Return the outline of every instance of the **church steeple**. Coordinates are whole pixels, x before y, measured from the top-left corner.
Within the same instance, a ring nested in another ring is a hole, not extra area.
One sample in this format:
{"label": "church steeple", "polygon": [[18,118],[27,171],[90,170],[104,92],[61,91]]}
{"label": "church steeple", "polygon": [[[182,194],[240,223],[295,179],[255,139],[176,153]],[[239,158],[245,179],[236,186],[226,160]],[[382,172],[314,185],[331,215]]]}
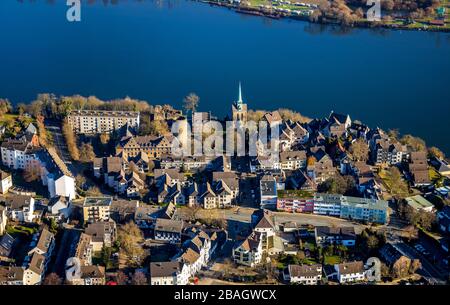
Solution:
{"label": "church steeple", "polygon": [[243,103],[242,96],[241,82],[239,82],[239,91],[238,100],[236,104],[237,104],[238,111],[239,110],[243,109],[242,108]]}
{"label": "church steeple", "polygon": [[247,105],[243,102],[242,93],[242,89],[241,82],[239,82],[238,100],[232,104],[232,109],[233,121],[244,121],[244,123],[247,119]]}

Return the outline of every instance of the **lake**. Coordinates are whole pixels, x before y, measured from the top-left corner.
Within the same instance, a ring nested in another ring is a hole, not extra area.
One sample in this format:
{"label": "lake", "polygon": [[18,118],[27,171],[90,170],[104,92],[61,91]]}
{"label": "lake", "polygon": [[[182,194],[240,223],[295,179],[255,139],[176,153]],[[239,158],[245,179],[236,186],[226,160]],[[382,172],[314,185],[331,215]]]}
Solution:
{"label": "lake", "polygon": [[83,1],[81,22],[69,23],[66,19],[66,1],[46,0],[29,1],[1,0],[0,7],[0,97],[8,98],[15,103],[31,101],[39,93],[95,95],[104,100],[127,96],[148,101],[153,104],[168,103],[181,108],[183,96],[195,91],[200,97],[200,110],[211,111],[221,118],[229,113],[231,104],[237,97],[238,82],[242,81],[244,99],[252,109],[292,108],[309,117],[327,116],[331,110],[349,113],[352,118],[361,120],[372,127],[399,128],[402,133],[411,133],[425,139],[429,145],[436,145],[450,154],[449,128],[450,124],[450,34],[421,32],[359,29],[344,30],[338,27],[317,25],[291,20],[276,20],[239,14],[224,8],[212,7],[201,3],[185,1],[119,1],[115,6],[99,0],[90,5]]}

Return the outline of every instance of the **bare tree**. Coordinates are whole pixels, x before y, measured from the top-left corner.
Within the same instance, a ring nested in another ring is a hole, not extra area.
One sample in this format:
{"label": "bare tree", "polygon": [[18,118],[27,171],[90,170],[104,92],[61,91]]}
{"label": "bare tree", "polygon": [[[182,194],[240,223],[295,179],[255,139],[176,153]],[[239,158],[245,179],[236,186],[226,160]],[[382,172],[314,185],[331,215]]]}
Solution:
{"label": "bare tree", "polygon": [[190,111],[193,113],[197,109],[199,102],[200,98],[195,93],[191,93],[185,97],[183,101],[183,104],[186,111]]}
{"label": "bare tree", "polygon": [[62,279],[55,273],[49,273],[45,278],[43,282],[43,285],[62,285]]}
{"label": "bare tree", "polygon": [[147,285],[148,283],[147,277],[145,275],[142,271],[136,271],[133,276],[132,279],[132,285]]}

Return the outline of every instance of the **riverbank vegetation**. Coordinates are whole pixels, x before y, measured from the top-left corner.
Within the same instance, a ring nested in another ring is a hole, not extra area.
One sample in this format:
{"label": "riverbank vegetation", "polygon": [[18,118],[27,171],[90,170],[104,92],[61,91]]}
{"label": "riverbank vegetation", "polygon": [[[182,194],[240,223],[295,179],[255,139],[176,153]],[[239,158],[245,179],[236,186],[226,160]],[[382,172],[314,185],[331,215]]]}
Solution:
{"label": "riverbank vegetation", "polygon": [[370,7],[365,0],[247,0],[235,1],[213,0],[205,0],[205,2],[233,7],[239,12],[243,12],[247,11],[253,14],[265,15],[269,17],[288,17],[306,20],[314,23],[335,24],[340,24],[345,26],[360,27],[384,27],[402,29],[444,31],[450,31],[450,22],[448,12],[450,8],[450,4],[448,0],[381,0],[381,20],[375,21],[369,21],[367,17],[367,12]]}

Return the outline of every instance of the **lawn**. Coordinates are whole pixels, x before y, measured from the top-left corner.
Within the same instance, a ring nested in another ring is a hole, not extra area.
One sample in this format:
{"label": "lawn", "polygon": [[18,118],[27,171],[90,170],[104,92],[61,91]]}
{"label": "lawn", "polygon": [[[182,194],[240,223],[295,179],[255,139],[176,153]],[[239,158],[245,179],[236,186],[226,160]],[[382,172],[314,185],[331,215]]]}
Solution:
{"label": "lawn", "polygon": [[333,265],[338,264],[342,261],[341,260],[339,256],[325,256],[324,259],[324,263],[327,265]]}

